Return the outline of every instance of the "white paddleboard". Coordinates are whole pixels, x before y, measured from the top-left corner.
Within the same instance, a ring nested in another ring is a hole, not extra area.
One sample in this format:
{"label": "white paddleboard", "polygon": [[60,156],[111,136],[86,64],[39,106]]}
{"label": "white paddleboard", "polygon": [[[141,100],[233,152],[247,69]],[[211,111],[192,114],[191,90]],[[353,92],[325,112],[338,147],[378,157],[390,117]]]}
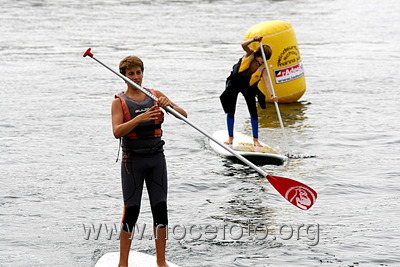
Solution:
{"label": "white paddleboard", "polygon": [[[252,137],[244,134],[235,132],[234,137],[233,143],[231,147],[234,150],[239,154],[247,159],[253,163],[259,165],[282,165],[287,160],[286,156],[280,154],[277,151],[266,144],[260,141],[260,144],[264,147],[254,147]],[[213,150],[217,153],[231,160],[236,161],[240,161],[233,155],[228,151],[210,139],[210,145]],[[227,131],[223,130],[219,130],[214,133],[212,137],[219,141],[223,143],[228,140],[228,135]]]}
{"label": "white paddleboard", "polygon": [[[155,256],[150,255],[143,253],[131,250],[129,254],[129,259],[128,263],[129,267],[157,267],[156,258]],[[119,252],[109,252],[111,253],[107,253],[100,258],[95,265],[95,267],[117,267],[119,262]],[[171,267],[180,267],[177,265],[167,261],[167,264]]]}

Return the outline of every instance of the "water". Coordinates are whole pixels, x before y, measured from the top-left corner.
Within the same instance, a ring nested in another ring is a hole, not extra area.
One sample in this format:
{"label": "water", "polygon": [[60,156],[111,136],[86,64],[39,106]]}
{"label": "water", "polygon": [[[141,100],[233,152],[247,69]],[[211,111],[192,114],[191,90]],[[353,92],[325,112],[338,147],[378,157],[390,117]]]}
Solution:
{"label": "water", "polygon": [[[378,1],[255,1],[243,3],[239,1],[87,1],[3,0],[0,9],[0,70],[1,74],[0,107],[0,266],[92,266],[103,253],[119,250],[116,236],[108,238],[105,232],[85,238],[85,227],[111,226],[119,223],[122,206],[119,172],[119,163],[115,163],[118,143],[111,135],[110,106],[114,94],[124,88],[124,82],[89,58],[82,58],[83,53],[89,46],[97,57],[114,68],[125,55],[135,54],[143,58],[146,67],[144,85],[161,90],[188,111],[190,120],[209,133],[224,126],[224,118],[218,98],[224,87],[224,80],[242,52],[239,44],[248,28],[263,21],[280,19],[291,23],[295,29],[306,72],[307,91],[299,103],[280,105],[291,152],[313,155],[317,157],[293,159],[285,167],[263,166],[269,173],[298,180],[314,188],[320,194],[316,204],[310,211],[299,210],[288,203],[261,177],[245,166],[228,162],[212,152],[205,137],[187,125],[169,116],[164,127],[170,183],[169,200],[170,224],[194,229],[193,235],[179,240],[179,227],[168,243],[167,259],[184,266],[398,266],[400,243],[398,207],[400,186],[396,180],[400,174],[399,164],[400,142],[398,74],[399,62],[399,3],[393,0]],[[260,136],[274,147],[281,148],[285,145],[273,105],[260,112]],[[250,134],[251,129],[243,99],[238,104],[237,130]],[[133,249],[147,253],[155,253],[148,231],[145,239],[134,240]],[[151,216],[146,194],[138,224],[150,226]],[[257,224],[269,229],[268,237],[260,230],[257,235],[247,235],[247,230]],[[245,235],[236,241],[241,228]],[[218,236],[213,239],[213,228]]]}

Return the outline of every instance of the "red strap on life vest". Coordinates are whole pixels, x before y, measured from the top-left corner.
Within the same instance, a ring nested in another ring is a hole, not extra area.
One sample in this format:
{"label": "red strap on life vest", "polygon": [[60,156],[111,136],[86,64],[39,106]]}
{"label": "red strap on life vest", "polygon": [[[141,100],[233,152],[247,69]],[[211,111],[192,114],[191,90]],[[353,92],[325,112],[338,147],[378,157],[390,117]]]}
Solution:
{"label": "red strap on life vest", "polygon": [[[123,112],[123,122],[126,122],[132,119],[132,117],[130,113],[129,109],[126,102],[124,98],[119,95],[115,95],[115,98],[119,98],[121,101],[122,108]],[[127,134],[127,137],[131,139],[137,139],[135,131]],[[125,93],[124,91],[121,93]]]}

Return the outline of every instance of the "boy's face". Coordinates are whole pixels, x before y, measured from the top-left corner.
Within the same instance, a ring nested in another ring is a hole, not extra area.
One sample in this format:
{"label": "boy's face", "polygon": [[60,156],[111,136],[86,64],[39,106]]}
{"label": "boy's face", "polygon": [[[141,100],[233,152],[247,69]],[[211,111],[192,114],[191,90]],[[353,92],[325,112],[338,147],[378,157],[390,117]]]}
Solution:
{"label": "boy's face", "polygon": [[140,86],[141,86],[143,78],[143,73],[140,67],[139,66],[135,66],[137,67],[134,67],[126,69],[125,76]]}

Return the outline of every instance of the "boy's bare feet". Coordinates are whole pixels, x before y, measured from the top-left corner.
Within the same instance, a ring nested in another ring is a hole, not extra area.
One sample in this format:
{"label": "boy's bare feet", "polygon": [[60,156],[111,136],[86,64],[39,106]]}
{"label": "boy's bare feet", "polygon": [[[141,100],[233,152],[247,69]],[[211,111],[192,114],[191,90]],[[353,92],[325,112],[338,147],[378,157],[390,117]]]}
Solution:
{"label": "boy's bare feet", "polygon": [[232,137],[230,136],[227,141],[224,142],[225,145],[232,146],[233,142],[233,135]]}
{"label": "boy's bare feet", "polygon": [[258,148],[263,147],[258,140],[258,138],[253,138],[254,145],[257,149],[258,146]]}

